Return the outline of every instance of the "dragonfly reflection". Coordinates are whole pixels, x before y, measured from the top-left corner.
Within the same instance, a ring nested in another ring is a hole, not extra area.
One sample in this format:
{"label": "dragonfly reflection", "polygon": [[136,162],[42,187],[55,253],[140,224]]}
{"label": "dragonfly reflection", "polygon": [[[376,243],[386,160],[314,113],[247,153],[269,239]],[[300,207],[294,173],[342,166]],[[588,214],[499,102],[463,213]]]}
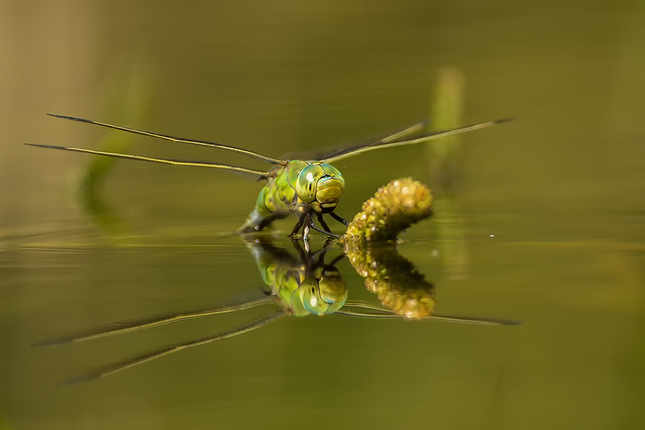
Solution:
{"label": "dragonfly reflection", "polygon": [[[327,263],[325,259],[330,249],[331,241],[314,253],[302,248],[299,241],[290,241],[295,252],[291,252],[284,247],[276,245],[268,235],[248,236],[243,239],[254,257],[267,288],[259,288],[230,299],[224,304],[205,309],[152,316],[139,319],[117,322],[34,344],[40,346],[77,342],[105,336],[148,328],[190,318],[234,312],[263,305],[273,305],[276,309],[272,312],[234,328],[210,336],[170,345],[101,367],[93,371],[62,381],[59,385],[73,384],[103,377],[151,360],[185,349],[222,340],[255,330],[287,316],[298,316],[336,314],[355,317],[372,318],[396,318],[435,319],[456,322],[490,325],[514,325],[519,323],[511,320],[434,315],[434,287],[406,260],[396,252],[396,247],[379,247],[377,251],[346,247],[344,251]],[[347,301],[347,286],[335,265],[347,254],[359,274],[364,277],[369,290],[377,293],[385,306],[359,301]],[[366,269],[366,264],[375,270]]]}

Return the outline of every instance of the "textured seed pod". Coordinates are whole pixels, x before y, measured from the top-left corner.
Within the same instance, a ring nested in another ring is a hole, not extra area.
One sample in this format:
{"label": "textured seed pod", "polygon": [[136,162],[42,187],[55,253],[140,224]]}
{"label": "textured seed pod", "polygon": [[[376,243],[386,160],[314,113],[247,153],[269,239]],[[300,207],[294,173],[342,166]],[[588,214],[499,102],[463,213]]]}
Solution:
{"label": "textured seed pod", "polygon": [[428,187],[410,178],[405,178],[392,181],[378,190],[375,195],[364,203],[361,212],[356,215],[349,225],[345,234],[341,239],[344,244],[351,241],[370,242],[391,241],[396,240],[399,233],[415,223],[430,216],[432,212],[432,195]]}
{"label": "textured seed pod", "polygon": [[345,252],[358,274],[364,278],[366,287],[377,295],[383,304],[404,317],[410,319],[423,319],[431,315],[435,305],[435,289],[413,265],[399,254],[392,243],[375,243],[380,242],[395,241],[399,233],[413,224],[432,215],[432,196],[428,187],[410,178],[402,178],[391,182],[378,190],[372,198],[365,202],[361,212],[354,217],[341,241],[344,245]]}
{"label": "textured seed pod", "polygon": [[377,294],[382,304],[388,307],[398,314],[409,319],[424,319],[431,315],[435,305],[435,290],[434,285],[426,281],[423,275],[417,271],[414,265],[400,255],[393,244],[367,244],[352,241],[345,244],[345,252],[357,273],[365,279],[365,284],[368,290]]}

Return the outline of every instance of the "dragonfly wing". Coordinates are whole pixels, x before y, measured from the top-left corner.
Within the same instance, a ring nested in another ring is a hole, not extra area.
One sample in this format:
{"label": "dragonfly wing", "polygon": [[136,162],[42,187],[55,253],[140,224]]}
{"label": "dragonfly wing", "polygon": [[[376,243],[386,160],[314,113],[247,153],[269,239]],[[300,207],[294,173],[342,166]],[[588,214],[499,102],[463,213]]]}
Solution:
{"label": "dragonfly wing", "polygon": [[98,155],[126,159],[151,162],[174,165],[181,166],[214,168],[229,171],[256,180],[267,179],[272,173],[268,171],[263,171],[225,164],[205,162],[170,159],[133,155],[100,151],[82,148],[57,146],[27,143],[25,145],[36,147],[54,149]]}
{"label": "dragonfly wing", "polygon": [[275,297],[268,295],[261,289],[247,291],[227,299],[225,303],[213,306],[209,308],[191,311],[164,314],[124,321],[120,321],[97,327],[92,328],[70,335],[40,342],[34,344],[31,346],[47,346],[88,340],[106,336],[144,329],[185,319],[195,318],[205,316],[221,314],[233,312],[275,302]]}
{"label": "dragonfly wing", "polygon": [[[343,315],[367,318],[404,318],[396,313],[390,309],[364,302],[358,301],[347,301],[343,307],[335,313]],[[440,321],[453,322],[482,325],[520,325],[521,322],[513,320],[490,318],[460,317],[461,316],[431,315],[423,319],[431,319]]]}
{"label": "dragonfly wing", "polygon": [[394,318],[398,319],[402,318],[391,310],[391,309],[365,302],[361,301],[346,301],[342,308],[336,311],[337,314],[355,317],[370,318]]}
{"label": "dragonfly wing", "polygon": [[519,325],[523,324],[520,321],[503,319],[489,318],[458,317],[458,316],[433,315],[428,318],[436,320],[451,322],[456,322],[461,323],[483,325]]}
{"label": "dragonfly wing", "polygon": [[384,313],[375,313],[368,311],[344,309],[344,308],[335,312],[335,313],[341,315],[354,317],[376,319],[399,319],[403,318],[400,315]]}
{"label": "dragonfly wing", "polygon": [[93,371],[61,381],[58,385],[68,385],[85,382],[107,376],[129,368],[181,350],[222,340],[229,338],[258,329],[290,314],[283,310],[279,310],[267,315],[263,316],[233,329],[229,330],[210,336],[194,340],[171,345],[118,362],[101,367]]}
{"label": "dragonfly wing", "polygon": [[346,158],[366,152],[380,149],[406,145],[416,144],[452,135],[480,129],[503,123],[511,119],[503,119],[501,120],[491,121],[472,125],[450,130],[443,131],[427,134],[411,139],[401,140],[398,138],[390,139],[386,141],[382,140],[374,143],[367,144],[332,152],[318,159],[318,161],[330,163]]}
{"label": "dragonfly wing", "polygon": [[321,160],[333,154],[346,151],[348,149],[370,145],[380,142],[391,141],[394,139],[398,139],[415,134],[420,134],[430,121],[423,121],[395,131],[386,135],[379,134],[370,138],[339,145],[335,145],[325,148],[320,148],[304,152],[291,152],[283,155],[282,159],[291,160]]}
{"label": "dragonfly wing", "polygon": [[258,160],[278,165],[285,165],[284,161],[271,157],[237,147],[199,140],[189,139],[160,134],[101,122],[92,120],[74,117],[55,114],[47,114],[50,116],[57,118],[96,125],[108,128],[135,134],[157,138],[175,142],[208,147],[230,151],[245,155]]}

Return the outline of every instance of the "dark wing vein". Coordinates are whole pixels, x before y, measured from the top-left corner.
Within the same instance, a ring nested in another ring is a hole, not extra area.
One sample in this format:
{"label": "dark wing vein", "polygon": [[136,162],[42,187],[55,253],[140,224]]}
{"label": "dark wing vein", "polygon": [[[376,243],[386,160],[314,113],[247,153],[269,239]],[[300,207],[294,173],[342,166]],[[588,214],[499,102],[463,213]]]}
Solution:
{"label": "dark wing vein", "polygon": [[200,167],[205,167],[226,170],[245,175],[257,180],[261,179],[265,179],[271,175],[270,172],[251,169],[231,165],[216,163],[196,161],[191,161],[150,157],[100,151],[83,148],[69,147],[26,143],[26,145],[36,147],[54,149],[91,154],[118,158],[159,163],[181,166]]}
{"label": "dark wing vein", "polygon": [[281,309],[273,313],[260,317],[252,321],[232,329],[210,336],[185,342],[170,345],[151,352],[142,354],[119,362],[107,365],[85,374],[74,377],[61,382],[57,385],[68,385],[85,382],[107,376],[146,362],[189,348],[203,345],[219,341],[240,335],[261,328],[290,314]]}
{"label": "dark wing vein", "polygon": [[135,134],[157,138],[175,142],[208,147],[230,151],[245,155],[253,158],[262,161],[278,165],[284,165],[284,161],[248,150],[232,146],[224,145],[216,143],[198,140],[182,138],[134,129],[92,120],[74,117],[55,114],[47,114],[50,116],[63,119],[79,122],[91,124]]}
{"label": "dark wing vein", "polygon": [[[47,346],[82,341],[154,327],[175,322],[182,320],[234,312],[267,304],[275,303],[275,296],[267,295],[260,289],[245,292],[238,297],[244,297],[244,300],[239,302],[234,301],[230,303],[199,310],[158,315],[130,320],[114,322],[109,324],[89,329],[73,334],[35,343],[31,346]],[[248,298],[249,293],[254,294]]]}
{"label": "dark wing vein", "polygon": [[319,158],[318,161],[330,163],[359,154],[370,151],[398,146],[416,144],[452,135],[480,129],[503,123],[511,119],[503,119],[501,120],[491,121],[472,125],[450,130],[435,132],[411,139],[403,140],[398,140],[398,137],[394,138],[387,138],[373,143],[361,145],[354,147],[333,151]]}
{"label": "dark wing vein", "polygon": [[346,144],[334,146],[330,148],[323,148],[302,154],[298,159],[302,159],[324,161],[327,159],[334,157],[338,154],[342,154],[362,147],[378,145],[391,142],[397,140],[416,134],[420,134],[428,124],[428,120],[422,121],[398,130],[384,137],[380,137],[372,138],[351,144]]}

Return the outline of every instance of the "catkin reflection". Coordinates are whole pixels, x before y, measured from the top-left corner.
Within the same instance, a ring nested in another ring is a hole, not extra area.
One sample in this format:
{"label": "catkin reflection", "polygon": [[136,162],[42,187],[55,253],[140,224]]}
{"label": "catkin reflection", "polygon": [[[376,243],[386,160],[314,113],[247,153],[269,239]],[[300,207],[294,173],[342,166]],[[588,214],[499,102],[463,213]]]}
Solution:
{"label": "catkin reflection", "polygon": [[[158,326],[186,319],[234,312],[265,305],[272,305],[273,311],[234,328],[201,338],[170,345],[120,361],[62,381],[61,385],[73,384],[100,378],[178,351],[223,340],[255,330],[287,316],[327,315],[332,314],[368,318],[379,318],[438,319],[457,322],[492,325],[512,325],[517,323],[509,320],[433,315],[435,289],[413,265],[398,254],[395,244],[372,248],[344,248],[357,271],[364,278],[369,290],[378,294],[383,304],[347,300],[348,288],[336,266],[346,255],[331,240],[320,249],[313,252],[303,247],[301,241],[285,239],[278,244],[271,235],[248,235],[242,238],[256,261],[265,286],[238,295],[219,305],[197,310],[152,316],[133,320],[117,322],[83,331],[70,335],[37,343],[35,346],[54,345],[81,341]],[[327,263],[326,256],[334,250],[339,253]]]}

